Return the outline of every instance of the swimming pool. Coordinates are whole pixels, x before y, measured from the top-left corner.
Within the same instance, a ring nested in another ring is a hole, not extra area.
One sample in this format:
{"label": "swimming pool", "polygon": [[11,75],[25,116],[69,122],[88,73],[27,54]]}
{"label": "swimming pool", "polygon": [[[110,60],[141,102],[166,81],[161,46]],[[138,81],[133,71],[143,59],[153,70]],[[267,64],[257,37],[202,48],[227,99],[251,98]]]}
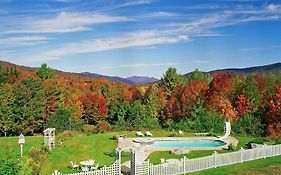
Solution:
{"label": "swimming pool", "polygon": [[216,148],[221,147],[226,145],[228,143],[222,142],[224,141],[214,140],[178,140],[170,140],[172,141],[166,140],[157,140],[152,144],[150,145],[151,147],[156,148],[183,148],[181,147],[190,148]]}

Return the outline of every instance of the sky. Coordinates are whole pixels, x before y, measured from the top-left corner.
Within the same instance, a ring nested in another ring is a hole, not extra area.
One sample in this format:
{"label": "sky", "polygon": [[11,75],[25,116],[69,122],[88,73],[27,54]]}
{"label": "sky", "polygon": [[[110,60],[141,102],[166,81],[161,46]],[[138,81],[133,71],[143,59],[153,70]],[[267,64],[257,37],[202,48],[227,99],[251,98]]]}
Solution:
{"label": "sky", "polygon": [[206,71],[224,68],[238,68],[276,63],[281,61],[281,0],[270,1],[266,0],[0,0],[0,60],[8,61],[16,64],[28,66],[40,66],[43,62],[56,69],[71,72],[88,72],[125,77],[138,75],[146,76],[161,77],[169,67],[176,67],[179,73],[188,73],[197,68],[202,71]]}

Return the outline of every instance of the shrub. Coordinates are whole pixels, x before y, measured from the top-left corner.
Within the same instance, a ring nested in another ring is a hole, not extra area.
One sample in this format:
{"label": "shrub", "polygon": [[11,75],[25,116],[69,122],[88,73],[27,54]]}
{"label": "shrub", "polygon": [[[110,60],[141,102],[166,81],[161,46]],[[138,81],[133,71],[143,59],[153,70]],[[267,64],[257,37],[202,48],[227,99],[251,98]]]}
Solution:
{"label": "shrub", "polygon": [[36,175],[40,174],[41,169],[44,161],[46,160],[47,156],[47,149],[45,147],[39,146],[37,146],[33,148],[32,149],[29,154],[31,161],[29,162],[29,166],[32,167],[32,175]]}
{"label": "shrub", "polygon": [[277,139],[277,141],[276,139],[274,145],[276,145],[281,144],[281,139]]}
{"label": "shrub", "polygon": [[102,133],[106,132],[110,130],[110,125],[109,124],[105,122],[103,122],[99,123],[96,127],[96,132],[98,133]]}
{"label": "shrub", "polygon": [[262,136],[260,135],[264,134],[264,130],[260,117],[254,115],[246,114],[248,115],[241,116],[239,121],[234,122],[233,125],[233,129],[236,134],[243,135],[258,136]]}
{"label": "shrub", "polygon": [[0,175],[14,175],[18,173],[20,169],[20,166],[18,160],[17,160],[13,158],[9,157],[6,159],[0,160]]}

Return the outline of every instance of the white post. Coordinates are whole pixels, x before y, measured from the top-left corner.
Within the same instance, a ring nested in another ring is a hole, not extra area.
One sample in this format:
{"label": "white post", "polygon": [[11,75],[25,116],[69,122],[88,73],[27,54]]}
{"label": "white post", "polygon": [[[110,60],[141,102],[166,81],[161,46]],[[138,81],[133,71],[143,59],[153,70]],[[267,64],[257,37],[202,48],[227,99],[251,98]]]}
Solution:
{"label": "white post", "polygon": [[263,158],[266,159],[266,145],[264,145],[263,148],[263,156],[264,154]]}
{"label": "white post", "polygon": [[183,172],[181,172],[185,174],[186,173],[185,170],[186,161],[186,157],[184,155],[183,160]]}
{"label": "white post", "polygon": [[217,168],[217,152],[215,150],[213,154],[214,158],[214,167]]}
{"label": "white post", "polygon": [[56,170],[55,169],[54,175],[58,175],[58,171]]}
{"label": "white post", "polygon": [[243,152],[244,150],[241,146],[240,151],[240,163],[243,163]]}
{"label": "white post", "polygon": [[149,175],[151,173],[149,172],[150,170],[149,171],[150,162],[148,158],[147,163],[147,174]]}
{"label": "white post", "polygon": [[23,144],[20,144],[20,154],[22,158],[23,156]]}

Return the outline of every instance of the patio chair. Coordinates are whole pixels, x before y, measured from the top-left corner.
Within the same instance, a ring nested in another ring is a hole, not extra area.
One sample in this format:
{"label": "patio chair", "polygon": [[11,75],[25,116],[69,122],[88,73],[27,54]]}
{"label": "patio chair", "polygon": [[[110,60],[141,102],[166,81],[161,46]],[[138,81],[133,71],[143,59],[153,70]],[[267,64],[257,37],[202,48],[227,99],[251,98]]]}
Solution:
{"label": "patio chair", "polygon": [[96,166],[91,167],[91,170],[97,170],[99,166],[99,162],[97,165],[96,163]]}
{"label": "patio chair", "polygon": [[162,165],[164,163],[167,161],[163,158],[160,159]]}
{"label": "patio chair", "polygon": [[78,168],[80,166],[75,163],[76,162],[71,161],[70,160],[71,168]]}
{"label": "patio chair", "polygon": [[147,136],[151,136],[149,137],[153,136],[151,132],[149,131],[145,132],[146,137]]}
{"label": "patio chair", "polygon": [[183,131],[181,130],[179,130],[179,135],[183,135]]}
{"label": "patio chair", "polygon": [[139,131],[135,134],[138,136],[143,137],[145,135],[141,132]]}
{"label": "patio chair", "polygon": [[90,170],[89,169],[87,166],[83,166],[82,165],[81,170],[85,172]]}

